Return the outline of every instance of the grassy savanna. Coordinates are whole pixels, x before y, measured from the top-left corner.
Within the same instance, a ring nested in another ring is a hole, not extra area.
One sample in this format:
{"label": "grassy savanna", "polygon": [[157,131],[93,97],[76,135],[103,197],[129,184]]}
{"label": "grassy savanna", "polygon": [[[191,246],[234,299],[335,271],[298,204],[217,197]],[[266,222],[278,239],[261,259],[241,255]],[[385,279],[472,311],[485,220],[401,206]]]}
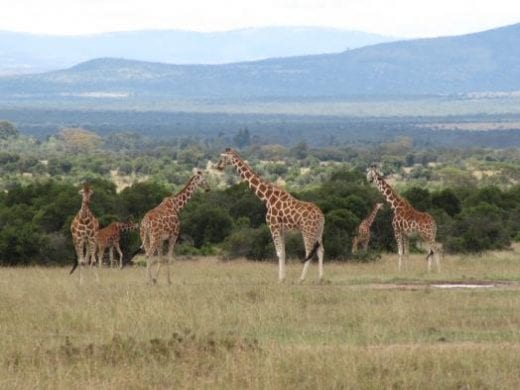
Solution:
{"label": "grassy savanna", "polygon": [[[316,265],[310,270],[308,282],[297,284],[301,264],[290,263],[287,283],[277,284],[275,264],[239,261],[227,262],[205,259],[176,262],[173,268],[173,284],[166,286],[164,268],[157,286],[146,286],[144,268],[136,267],[119,270],[100,269],[98,283],[93,272],[78,286],[78,275],[69,276],[66,268],[0,268],[0,319],[1,339],[0,388],[290,388],[431,388],[519,388],[520,340],[520,265],[517,251],[488,253],[481,256],[445,256],[441,273],[426,274],[424,256],[413,255],[402,273],[396,273],[396,255],[386,255],[377,263],[326,263],[326,283],[316,284]],[[488,281],[495,283],[493,288],[465,289],[441,289],[434,284],[448,281],[474,283]]]}

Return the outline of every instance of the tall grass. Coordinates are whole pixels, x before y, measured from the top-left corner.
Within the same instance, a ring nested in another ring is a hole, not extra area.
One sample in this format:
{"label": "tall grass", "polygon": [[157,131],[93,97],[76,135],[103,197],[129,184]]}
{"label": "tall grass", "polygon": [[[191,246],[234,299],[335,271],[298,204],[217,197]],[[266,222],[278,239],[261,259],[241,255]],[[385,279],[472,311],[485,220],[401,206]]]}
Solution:
{"label": "tall grass", "polygon": [[[338,388],[520,388],[520,338],[520,265],[517,252],[504,252],[475,257],[445,257],[441,274],[426,274],[424,257],[412,256],[404,273],[397,273],[395,255],[385,256],[380,262],[369,264],[325,264],[327,282],[320,284],[314,281],[316,269],[310,270],[308,282],[296,284],[302,265],[295,263],[289,266],[287,284],[276,283],[277,268],[273,263],[223,262],[212,260],[178,261],[173,268],[173,284],[166,286],[164,273],[157,286],[147,286],[143,268],[137,267],[121,270],[101,269],[99,283],[92,274],[79,286],[77,275],[69,276],[67,268],[0,268],[0,388],[281,388],[295,389]],[[514,281],[491,289],[439,289],[430,285],[437,281],[478,281]]]}

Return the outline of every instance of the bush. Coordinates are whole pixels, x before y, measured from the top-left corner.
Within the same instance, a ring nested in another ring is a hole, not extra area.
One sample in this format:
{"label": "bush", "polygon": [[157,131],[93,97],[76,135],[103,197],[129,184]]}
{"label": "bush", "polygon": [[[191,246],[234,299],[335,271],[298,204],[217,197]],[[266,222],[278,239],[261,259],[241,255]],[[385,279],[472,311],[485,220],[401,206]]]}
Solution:
{"label": "bush", "polygon": [[477,252],[494,249],[501,249],[510,245],[510,235],[504,224],[505,215],[497,206],[484,203],[482,203],[477,206],[468,208],[462,211],[456,219],[453,229],[453,233],[448,239],[446,243],[446,249],[451,252]]}
{"label": "bush", "polygon": [[243,227],[239,230],[234,231],[224,242],[224,248],[229,259],[242,258],[244,257],[248,259],[260,261],[261,260],[274,259],[276,256],[270,232],[267,226],[265,224],[257,228]]}
{"label": "bush", "polygon": [[326,219],[324,233],[324,247],[327,258],[342,259],[347,259],[351,257],[352,240],[353,234],[360,221],[351,211],[344,209],[340,209],[329,212],[326,216]]}

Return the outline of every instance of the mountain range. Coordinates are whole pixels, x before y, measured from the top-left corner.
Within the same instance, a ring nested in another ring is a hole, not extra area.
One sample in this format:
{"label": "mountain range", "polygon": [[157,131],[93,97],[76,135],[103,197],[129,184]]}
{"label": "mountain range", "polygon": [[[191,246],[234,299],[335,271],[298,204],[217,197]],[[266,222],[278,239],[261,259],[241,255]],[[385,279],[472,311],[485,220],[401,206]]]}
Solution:
{"label": "mountain range", "polygon": [[5,77],[0,78],[0,97],[29,96],[49,97],[58,96],[158,98],[177,99],[208,98],[255,99],[314,98],[331,97],[447,95],[454,94],[520,91],[520,23],[482,32],[458,36],[408,40],[376,44],[333,54],[311,55],[214,65],[187,65],[158,63],[112,58],[94,59],[64,70],[40,74]]}
{"label": "mountain range", "polygon": [[0,74],[9,74],[32,73],[63,69],[94,58],[107,57],[123,58],[135,60],[181,64],[214,64],[256,60],[277,57],[330,53],[393,40],[394,38],[364,32],[315,27],[266,27],[216,32],[201,32],[174,30],[156,30],[119,32],[74,36],[64,36],[42,35],[0,31]]}

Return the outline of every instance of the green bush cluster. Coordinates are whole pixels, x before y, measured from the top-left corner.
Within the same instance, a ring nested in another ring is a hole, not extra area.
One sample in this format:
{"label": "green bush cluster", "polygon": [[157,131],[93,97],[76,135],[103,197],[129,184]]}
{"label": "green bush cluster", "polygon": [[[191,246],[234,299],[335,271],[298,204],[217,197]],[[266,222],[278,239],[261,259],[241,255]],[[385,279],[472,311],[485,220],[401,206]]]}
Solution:
{"label": "green bush cluster", "polygon": [[[54,179],[23,186],[17,185],[0,194],[0,263],[4,265],[43,264],[64,264],[72,262],[74,256],[69,229],[70,223],[81,203],[78,187]],[[512,241],[520,238],[520,185],[505,189],[491,186],[482,188],[473,187],[451,188],[435,191],[417,187],[410,187],[401,193],[415,208],[432,213],[438,223],[438,238],[447,252],[475,252],[508,247]],[[222,190],[214,190],[208,193],[197,192],[191,201],[181,212],[182,225],[178,253],[195,255],[220,254],[229,259],[243,257],[254,260],[274,259],[275,255],[269,231],[265,223],[265,207],[242,182]],[[326,219],[324,238],[327,259],[352,260],[351,248],[352,238],[360,221],[369,213],[374,203],[382,200],[379,192],[368,184],[361,170],[341,171],[333,173],[322,185],[294,194],[299,199],[315,202],[324,212]],[[124,220],[130,217],[137,221],[150,209],[171,193],[165,186],[151,182],[135,184],[118,193],[113,182],[95,179],[91,181],[94,191],[91,207],[103,227],[114,220]],[[378,215],[374,223],[370,250],[374,253],[396,249],[391,226],[392,213],[387,205]],[[300,236],[292,234],[286,238],[287,258],[303,258],[303,247]],[[134,232],[124,238],[123,245],[127,254],[135,251],[140,245],[138,235]],[[357,258],[361,260],[375,258],[362,253]]]}

